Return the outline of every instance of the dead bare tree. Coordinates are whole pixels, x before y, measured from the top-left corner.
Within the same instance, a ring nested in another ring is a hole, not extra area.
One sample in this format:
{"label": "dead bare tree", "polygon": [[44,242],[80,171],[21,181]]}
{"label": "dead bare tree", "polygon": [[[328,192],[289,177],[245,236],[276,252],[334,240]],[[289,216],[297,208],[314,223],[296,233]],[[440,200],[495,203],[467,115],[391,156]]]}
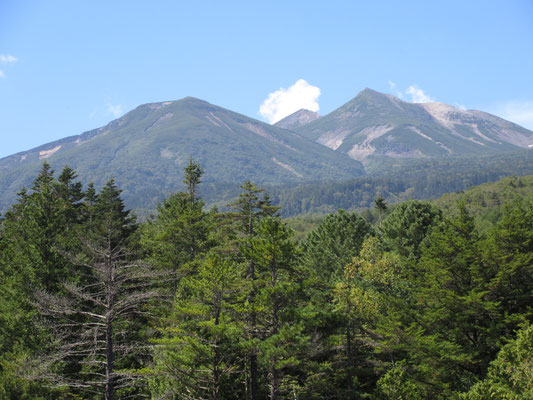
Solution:
{"label": "dead bare tree", "polygon": [[[115,361],[146,346],[129,339],[131,322],[145,312],[143,306],[152,300],[162,295],[156,284],[160,275],[148,264],[133,259],[121,241],[114,246],[110,236],[103,247],[101,243],[84,239],[84,260],[77,258],[74,264],[86,271],[81,279],[84,283],[64,282],[63,287],[63,294],[52,294],[40,291],[35,291],[37,305],[46,324],[50,329],[57,343],[52,353],[40,359],[41,367],[46,367],[47,373],[41,376],[49,379],[57,386],[68,386],[82,391],[103,392],[106,400],[113,400],[115,390],[131,383],[134,374],[115,370]],[[59,361],[66,362],[78,361],[81,369],[72,377],[50,373],[51,366]]]}
{"label": "dead bare tree", "polygon": [[[134,352],[148,350],[146,345],[135,338],[136,323],[147,317],[146,304],[161,297],[162,293],[159,289],[162,275],[149,264],[138,260],[128,241],[134,231],[121,202],[115,202],[119,192],[111,181],[110,191],[116,190],[108,196],[116,204],[101,211],[98,224],[79,236],[81,248],[76,254],[64,254],[75,268],[74,278],[63,284],[59,294],[35,290],[36,305],[44,322],[56,340],[50,351],[36,361],[36,368],[33,373],[34,377],[47,379],[55,386],[66,386],[79,392],[101,393],[108,400],[113,400],[117,389],[130,386],[137,375],[131,370],[115,369],[116,365]],[[74,366],[70,368],[57,368],[61,363]]]}

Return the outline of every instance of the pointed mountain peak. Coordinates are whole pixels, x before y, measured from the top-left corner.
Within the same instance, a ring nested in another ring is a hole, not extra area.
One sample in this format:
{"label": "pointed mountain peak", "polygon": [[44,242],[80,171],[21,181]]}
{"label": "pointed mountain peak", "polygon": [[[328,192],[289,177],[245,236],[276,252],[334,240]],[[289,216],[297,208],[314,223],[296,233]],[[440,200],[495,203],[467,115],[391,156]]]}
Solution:
{"label": "pointed mountain peak", "polygon": [[186,97],[180,100],[178,100],[179,102],[191,104],[211,104],[206,101],[195,97],[189,96]]}
{"label": "pointed mountain peak", "polygon": [[305,109],[301,109],[286,117],[274,124],[274,126],[289,130],[297,128],[307,124],[320,118],[322,116],[315,112]]}
{"label": "pointed mountain peak", "polygon": [[369,88],[365,88],[358,94],[361,95],[385,95],[382,93]]}

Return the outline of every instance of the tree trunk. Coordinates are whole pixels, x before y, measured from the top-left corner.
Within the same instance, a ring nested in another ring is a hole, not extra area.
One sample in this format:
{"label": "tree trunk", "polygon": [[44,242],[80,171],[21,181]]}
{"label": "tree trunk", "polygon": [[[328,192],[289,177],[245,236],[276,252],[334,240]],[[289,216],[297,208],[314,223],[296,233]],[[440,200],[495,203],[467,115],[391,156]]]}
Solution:
{"label": "tree trunk", "polygon": [[347,344],[346,349],[347,362],[348,382],[348,388],[352,388],[353,379],[352,368],[352,348],[351,329],[351,325],[349,320],[348,320],[346,328],[346,340]]}
{"label": "tree trunk", "polygon": [[272,367],[270,373],[271,378],[270,391],[270,397],[269,395],[270,400],[279,400],[280,375],[278,370],[276,368]]}
{"label": "tree trunk", "polygon": [[114,356],[113,349],[112,328],[112,324],[108,316],[106,323],[106,400],[114,400],[114,385],[113,366]]}
{"label": "tree trunk", "polygon": [[250,357],[250,375],[251,385],[250,396],[251,400],[257,400],[258,396],[258,381],[257,377],[258,371],[257,356],[255,353],[255,349],[254,347],[253,352]]}
{"label": "tree trunk", "polygon": [[114,286],[115,274],[113,262],[111,259],[112,249],[112,245],[109,237],[107,245],[108,249],[108,254],[105,260],[107,272],[107,291],[106,330],[106,389],[105,396],[106,400],[114,400],[114,382],[113,367],[114,357],[113,340],[112,317],[114,306],[115,288]]}

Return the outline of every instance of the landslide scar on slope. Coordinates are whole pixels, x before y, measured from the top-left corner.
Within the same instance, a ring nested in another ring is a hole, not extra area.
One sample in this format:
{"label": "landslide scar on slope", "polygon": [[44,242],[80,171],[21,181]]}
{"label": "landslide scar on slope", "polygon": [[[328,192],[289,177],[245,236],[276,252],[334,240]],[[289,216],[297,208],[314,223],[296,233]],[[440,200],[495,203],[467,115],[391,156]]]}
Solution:
{"label": "landslide scar on slope", "polygon": [[40,151],[39,154],[39,159],[45,159],[49,157],[58,151],[63,146],[59,145],[54,148],[49,150]]}

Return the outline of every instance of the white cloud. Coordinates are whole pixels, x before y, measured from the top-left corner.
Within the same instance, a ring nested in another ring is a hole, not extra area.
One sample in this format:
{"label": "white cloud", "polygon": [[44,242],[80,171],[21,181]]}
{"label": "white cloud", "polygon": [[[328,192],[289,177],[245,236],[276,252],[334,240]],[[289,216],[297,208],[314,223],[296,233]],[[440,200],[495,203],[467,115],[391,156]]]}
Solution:
{"label": "white cloud", "polygon": [[[18,59],[15,57],[11,55],[0,54],[0,64],[5,65],[16,62]],[[2,70],[0,70],[0,79],[5,78],[6,78],[6,75],[4,71]]]}
{"label": "white cloud", "polygon": [[106,108],[107,113],[112,115],[113,117],[117,118],[121,116],[124,112],[124,106],[119,104],[118,105],[114,105],[110,103],[107,103]]}
{"label": "white cloud", "polygon": [[404,92],[407,94],[411,96],[411,101],[415,103],[423,103],[434,102],[435,100],[428,95],[421,89],[414,85],[412,85],[408,87],[408,89]]}
{"label": "white cloud", "polygon": [[528,129],[533,130],[533,101],[510,101],[493,108],[492,113],[493,113],[505,119],[515,123],[524,127]]}
{"label": "white cloud", "polygon": [[426,94],[423,90],[414,85],[409,86],[406,91],[402,91],[398,89],[398,85],[393,81],[389,80],[388,82],[391,93],[399,98],[403,100],[405,99],[405,95],[411,96],[411,102],[416,103],[420,103],[435,102],[435,99]]}
{"label": "white cloud", "polygon": [[292,85],[288,89],[282,88],[269,94],[260,107],[259,114],[267,121],[272,124],[297,111],[303,108],[311,111],[318,112],[319,108],[318,99],[321,93],[320,88],[311,85],[301,78]]}
{"label": "white cloud", "polygon": [[388,82],[390,89],[391,93],[397,96],[398,98],[403,99],[404,97],[402,92],[397,89],[397,84],[394,82],[390,80]]}
{"label": "white cloud", "polygon": [[17,58],[11,55],[8,55],[0,54],[0,63],[5,64],[7,64],[15,62],[18,60]]}

